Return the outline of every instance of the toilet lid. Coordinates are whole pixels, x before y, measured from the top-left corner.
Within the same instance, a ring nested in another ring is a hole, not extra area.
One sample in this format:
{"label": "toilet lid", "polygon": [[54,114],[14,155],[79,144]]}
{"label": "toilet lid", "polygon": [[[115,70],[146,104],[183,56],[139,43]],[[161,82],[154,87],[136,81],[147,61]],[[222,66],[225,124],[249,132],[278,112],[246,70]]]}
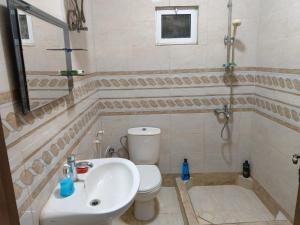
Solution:
{"label": "toilet lid", "polygon": [[155,165],[137,165],[137,167],[140,173],[140,186],[138,192],[148,192],[159,187],[160,187],[162,181],[161,174],[157,166]]}

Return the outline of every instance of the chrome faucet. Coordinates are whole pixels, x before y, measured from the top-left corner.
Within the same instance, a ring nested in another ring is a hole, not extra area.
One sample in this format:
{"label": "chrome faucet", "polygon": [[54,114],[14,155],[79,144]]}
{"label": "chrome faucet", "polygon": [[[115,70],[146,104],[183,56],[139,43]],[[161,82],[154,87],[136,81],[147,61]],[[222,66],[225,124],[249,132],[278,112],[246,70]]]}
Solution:
{"label": "chrome faucet", "polygon": [[[224,115],[225,122],[223,127],[221,131],[221,138],[224,140],[230,140],[231,135],[230,132],[229,127],[228,125],[231,118],[232,113],[231,106],[230,104],[230,106],[226,105],[224,105],[223,108],[218,108],[214,110],[215,115],[219,118],[220,115]],[[224,133],[226,126],[227,128],[228,134],[227,138],[224,137]]]}
{"label": "chrome faucet", "polygon": [[82,167],[86,167],[93,168],[93,163],[88,161],[81,161],[76,163],[76,157],[75,155],[71,155],[67,157],[67,163],[64,165],[63,170],[64,174],[67,173],[71,177],[74,182],[79,181],[77,173],[77,168]]}
{"label": "chrome faucet", "polygon": [[73,181],[77,181],[78,178],[77,177],[76,163],[76,159],[75,155],[72,155],[68,156],[67,160],[67,164],[65,165],[68,169],[69,170],[69,174],[71,177]]}
{"label": "chrome faucet", "polygon": [[227,106],[229,105],[224,105],[223,108],[218,108],[214,110],[215,114],[218,115],[222,114],[227,118],[225,119],[230,119],[231,113],[231,111],[229,107]]}

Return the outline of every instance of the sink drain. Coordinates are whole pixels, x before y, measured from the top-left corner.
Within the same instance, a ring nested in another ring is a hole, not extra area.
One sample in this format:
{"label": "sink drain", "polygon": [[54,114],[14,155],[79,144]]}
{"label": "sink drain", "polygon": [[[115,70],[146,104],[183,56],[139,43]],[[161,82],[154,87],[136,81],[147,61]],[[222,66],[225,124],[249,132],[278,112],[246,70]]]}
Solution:
{"label": "sink drain", "polygon": [[99,199],[95,199],[90,201],[90,205],[94,207],[99,205],[101,202]]}

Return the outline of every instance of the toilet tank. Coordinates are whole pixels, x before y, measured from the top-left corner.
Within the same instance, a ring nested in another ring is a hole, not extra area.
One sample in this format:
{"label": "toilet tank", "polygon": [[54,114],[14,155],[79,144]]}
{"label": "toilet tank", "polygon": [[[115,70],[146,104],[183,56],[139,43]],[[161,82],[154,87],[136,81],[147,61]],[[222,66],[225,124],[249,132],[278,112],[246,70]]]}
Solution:
{"label": "toilet tank", "polygon": [[160,145],[160,137],[161,131],[159,128],[147,127],[138,127],[136,128],[132,128],[128,129],[128,145],[130,160],[136,164],[139,165],[153,165],[157,163],[158,163],[159,159]]}

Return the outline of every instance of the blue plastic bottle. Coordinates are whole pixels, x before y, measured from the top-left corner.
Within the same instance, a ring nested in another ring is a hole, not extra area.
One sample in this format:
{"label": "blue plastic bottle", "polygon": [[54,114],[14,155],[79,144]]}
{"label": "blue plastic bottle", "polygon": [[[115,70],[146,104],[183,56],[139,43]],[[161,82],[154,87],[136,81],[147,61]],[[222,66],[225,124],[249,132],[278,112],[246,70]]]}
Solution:
{"label": "blue plastic bottle", "polygon": [[63,176],[61,180],[60,181],[60,193],[61,197],[67,197],[71,196],[74,192],[75,190],[74,183],[71,177],[68,172],[68,169],[66,168],[64,168]]}
{"label": "blue plastic bottle", "polygon": [[186,159],[184,159],[184,161],[182,165],[182,180],[184,181],[188,181],[190,180],[190,176],[189,167],[188,160]]}

